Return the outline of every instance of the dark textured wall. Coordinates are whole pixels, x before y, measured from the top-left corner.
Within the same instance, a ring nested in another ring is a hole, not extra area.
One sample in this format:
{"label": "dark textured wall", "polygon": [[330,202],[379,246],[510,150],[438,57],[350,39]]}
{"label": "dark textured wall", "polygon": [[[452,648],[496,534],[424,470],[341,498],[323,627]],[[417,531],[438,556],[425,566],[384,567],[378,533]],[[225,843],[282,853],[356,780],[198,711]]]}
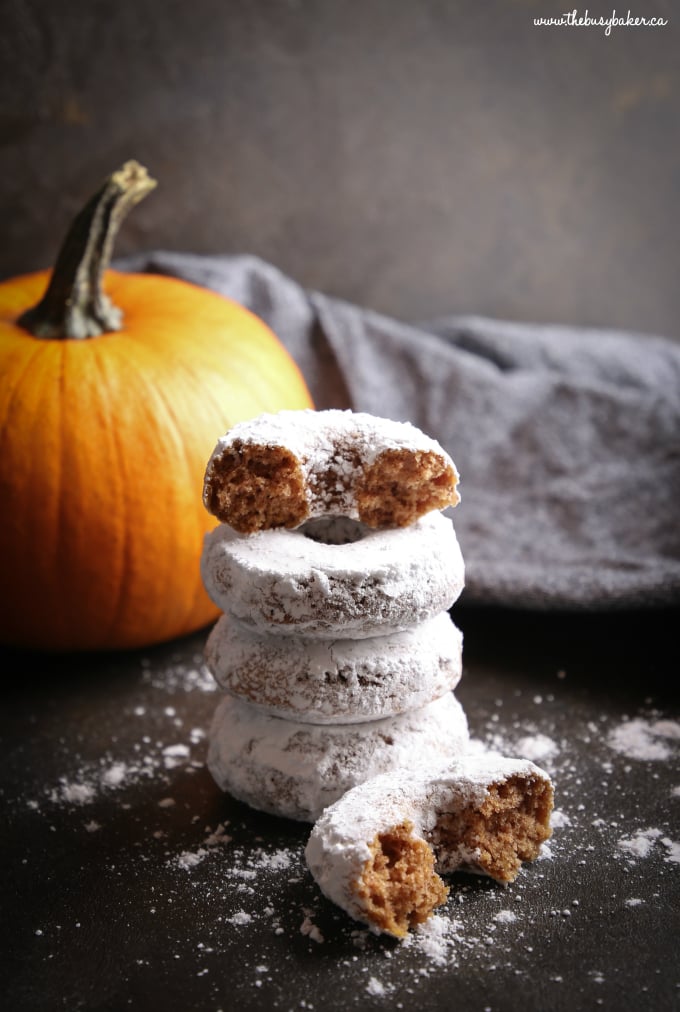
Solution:
{"label": "dark textured wall", "polygon": [[[627,327],[680,337],[678,213],[680,202],[680,10],[668,0],[637,0],[632,12],[671,18],[667,28],[614,29],[609,38],[598,28],[535,28],[534,16],[561,12],[567,5],[547,0],[125,0],[116,4],[94,0],[1,0],[0,69],[0,277],[48,265],[70,216],[107,173],[132,156],[145,163],[160,186],[129,218],[118,241],[119,254],[158,247],[207,253],[254,252],[273,262],[304,284],[410,320],[452,312]],[[611,14],[611,5],[590,3],[590,14]]]}

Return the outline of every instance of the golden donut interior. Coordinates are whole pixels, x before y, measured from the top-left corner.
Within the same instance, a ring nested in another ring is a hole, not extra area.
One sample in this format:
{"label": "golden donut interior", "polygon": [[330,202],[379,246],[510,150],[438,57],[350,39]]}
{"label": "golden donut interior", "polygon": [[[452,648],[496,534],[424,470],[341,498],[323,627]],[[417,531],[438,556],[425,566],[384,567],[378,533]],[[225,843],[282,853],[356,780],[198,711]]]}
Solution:
{"label": "golden donut interior", "polygon": [[272,528],[295,528],[307,518],[309,512],[303,474],[295,454],[284,447],[241,444],[235,442],[233,448],[214,461],[206,485],[206,506],[211,513],[240,533],[249,533]]}
{"label": "golden donut interior", "polygon": [[414,825],[407,820],[377,835],[370,844],[371,856],[365,864],[354,890],[369,923],[397,937],[403,937],[410,928],[427,920],[435,908],[446,901],[448,890],[437,872],[453,871],[462,865],[475,868],[503,883],[511,882],[516,878],[522,862],[537,858],[542,843],[552,835],[549,822],[553,804],[553,789],[549,779],[537,776],[516,775],[488,786],[488,793],[481,805],[470,804],[457,811],[442,811],[437,813],[435,826],[427,834],[427,840],[414,835]]}
{"label": "golden donut interior", "polygon": [[427,920],[433,909],[446,901],[448,889],[434,870],[434,853],[425,841],[413,835],[414,825],[408,820],[376,836],[370,845],[371,856],[365,865],[355,890],[369,922],[398,937],[406,936],[409,928]]}
{"label": "golden donut interior", "polygon": [[[436,452],[392,449],[381,452],[371,465],[364,466],[356,448],[345,447],[314,474],[311,495],[323,501],[325,514],[344,513],[349,499],[354,498],[359,519],[370,528],[406,527],[428,512],[456,505],[460,498],[456,490],[457,477],[451,465]],[[212,461],[206,479],[205,507],[216,517],[240,533],[248,533],[275,528],[296,528],[310,516],[309,496],[303,468],[294,453],[285,447],[246,443],[236,440],[231,447]]]}
{"label": "golden donut interior", "polygon": [[372,528],[409,526],[426,513],[456,505],[460,500],[456,490],[457,478],[453,469],[440,455],[431,451],[393,450],[384,450],[372,464],[364,469],[355,489],[358,512],[362,521]]}

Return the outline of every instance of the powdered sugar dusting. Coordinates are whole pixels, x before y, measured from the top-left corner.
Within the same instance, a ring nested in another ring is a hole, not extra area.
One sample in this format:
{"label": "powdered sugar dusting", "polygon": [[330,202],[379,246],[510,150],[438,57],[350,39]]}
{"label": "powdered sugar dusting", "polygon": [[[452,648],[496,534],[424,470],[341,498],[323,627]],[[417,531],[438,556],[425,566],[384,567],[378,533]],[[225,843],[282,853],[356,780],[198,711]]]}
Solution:
{"label": "powdered sugar dusting", "polygon": [[557,756],[559,752],[559,748],[556,742],[546,735],[542,733],[536,733],[536,734],[523,736],[517,741],[516,746],[517,753],[523,757],[538,763]]}
{"label": "powdered sugar dusting", "polygon": [[376,997],[383,997],[389,993],[389,989],[379,980],[375,977],[371,975],[366,986],[366,990],[369,995]]}
{"label": "powdered sugar dusting", "polygon": [[238,927],[248,925],[253,921],[252,915],[244,910],[236,912],[233,916],[227,918],[227,922]]}
{"label": "powdered sugar dusting", "polygon": [[674,841],[667,837],[663,837],[660,842],[666,849],[666,861],[673,863],[680,863],[680,842]]}
{"label": "powdered sugar dusting", "polygon": [[62,779],[58,787],[50,790],[48,794],[49,799],[53,802],[63,801],[69,804],[77,805],[81,805],[90,803],[96,795],[96,787],[93,783],[72,782]]}
{"label": "powdered sugar dusting", "polygon": [[501,923],[514,923],[517,919],[517,914],[511,910],[505,909],[500,911],[495,915],[494,920]]}
{"label": "powdered sugar dusting", "polygon": [[437,966],[442,966],[452,963],[454,949],[463,937],[463,923],[455,919],[450,919],[440,914],[435,914],[423,924],[418,926],[403,944],[407,948],[414,948],[431,963]]}
{"label": "powdered sugar dusting", "polygon": [[619,849],[632,858],[643,858],[648,857],[652,850],[654,843],[661,835],[661,830],[657,829],[646,829],[629,836],[621,837],[617,842]]}
{"label": "powdered sugar dusting", "polygon": [[631,862],[648,858],[654,854],[660,854],[666,862],[673,864],[680,864],[680,843],[665,835],[660,828],[648,828],[617,839],[617,847]]}
{"label": "powdered sugar dusting", "polygon": [[680,723],[669,720],[650,720],[639,717],[622,723],[610,731],[607,737],[607,744],[615,751],[632,759],[646,761],[658,761],[670,758],[680,741]]}
{"label": "powdered sugar dusting", "polygon": [[143,659],[142,664],[144,671],[144,681],[153,688],[172,693],[190,693],[196,691],[206,693],[214,693],[218,687],[204,662],[202,653],[194,656],[190,663],[179,661],[169,663],[159,668],[152,666],[148,659]]}

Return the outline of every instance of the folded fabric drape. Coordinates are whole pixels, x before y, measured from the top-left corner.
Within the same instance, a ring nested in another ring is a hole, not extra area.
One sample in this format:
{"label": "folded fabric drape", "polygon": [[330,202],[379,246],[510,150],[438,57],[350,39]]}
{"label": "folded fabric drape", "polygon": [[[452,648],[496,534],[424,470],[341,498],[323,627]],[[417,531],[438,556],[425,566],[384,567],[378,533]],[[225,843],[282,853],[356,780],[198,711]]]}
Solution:
{"label": "folded fabric drape", "polygon": [[211,288],[249,307],[271,327],[301,367],[317,407],[346,407],[413,423],[444,445],[460,470],[462,502],[451,514],[466,562],[466,587],[460,604],[494,604],[533,609],[605,609],[668,605],[680,602],[680,345],[664,337],[557,325],[541,325],[455,315],[414,326],[305,288],[273,266],[253,256],[212,256],[156,251],[118,260],[117,269],[163,273]]}

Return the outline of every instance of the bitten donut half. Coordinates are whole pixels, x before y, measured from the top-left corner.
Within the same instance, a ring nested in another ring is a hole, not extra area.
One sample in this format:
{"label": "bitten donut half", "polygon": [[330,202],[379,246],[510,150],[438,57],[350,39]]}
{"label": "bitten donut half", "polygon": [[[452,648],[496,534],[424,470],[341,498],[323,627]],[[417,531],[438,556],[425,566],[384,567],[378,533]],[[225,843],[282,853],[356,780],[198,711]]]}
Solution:
{"label": "bitten donut half", "polygon": [[426,513],[458,504],[458,473],[452,460],[439,443],[411,424],[385,419],[364,413],[334,409],[319,411],[307,409],[267,414],[236,424],[218,441],[207,464],[204,480],[203,501],[209,512],[241,534],[276,528],[296,528],[309,519],[331,515],[348,516],[373,528],[406,527]]}
{"label": "bitten donut half", "polygon": [[426,921],[437,907],[446,901],[448,889],[440,876],[460,869],[485,874],[504,884],[515,879],[523,862],[536,859],[542,843],[551,836],[550,817],[553,805],[553,785],[548,775],[530,761],[505,758],[494,754],[467,754],[446,764],[417,769],[396,769],[375,777],[354,788],[323,812],[314,827],[305,850],[307,865],[323,893],[354,918],[367,924],[374,933],[404,937],[410,928]]}

